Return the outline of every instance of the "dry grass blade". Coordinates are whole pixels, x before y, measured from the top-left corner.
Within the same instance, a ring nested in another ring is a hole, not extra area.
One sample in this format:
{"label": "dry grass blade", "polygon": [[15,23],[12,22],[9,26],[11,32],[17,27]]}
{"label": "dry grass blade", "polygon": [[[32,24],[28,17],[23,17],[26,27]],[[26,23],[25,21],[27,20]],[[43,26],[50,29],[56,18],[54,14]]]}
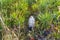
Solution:
{"label": "dry grass blade", "polygon": [[4,29],[12,33],[12,35],[16,38],[18,38],[16,34],[15,35],[14,31],[12,31],[6,26],[5,25],[1,17],[0,18],[2,25],[3,29]]}

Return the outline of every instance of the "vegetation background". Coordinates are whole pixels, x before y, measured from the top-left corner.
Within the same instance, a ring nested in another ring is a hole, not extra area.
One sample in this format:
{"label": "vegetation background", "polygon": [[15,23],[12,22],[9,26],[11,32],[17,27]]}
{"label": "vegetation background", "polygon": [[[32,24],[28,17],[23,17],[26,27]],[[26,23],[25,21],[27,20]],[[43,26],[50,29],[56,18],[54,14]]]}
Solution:
{"label": "vegetation background", "polygon": [[[56,40],[60,39],[60,0],[0,0],[0,19],[1,17],[0,22],[0,37],[1,35],[0,40],[29,40],[28,37],[29,33],[28,35],[28,30],[27,29],[28,25],[28,21],[30,14],[33,14],[35,18],[36,22],[35,23],[35,30],[34,28],[35,32],[30,33],[31,36],[33,37],[37,34],[39,33],[39,35],[43,35],[44,30],[49,29],[51,29],[49,28],[53,25],[54,26],[52,31],[54,31],[52,33],[47,36],[48,37],[54,37],[55,40]],[[2,22],[1,20],[2,18]]]}

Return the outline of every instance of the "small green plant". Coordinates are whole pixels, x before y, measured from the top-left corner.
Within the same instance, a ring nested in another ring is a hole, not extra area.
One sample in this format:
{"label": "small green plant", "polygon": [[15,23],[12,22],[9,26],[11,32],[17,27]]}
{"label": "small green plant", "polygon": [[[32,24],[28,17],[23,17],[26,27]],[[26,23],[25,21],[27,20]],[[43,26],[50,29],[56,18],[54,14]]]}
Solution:
{"label": "small green plant", "polygon": [[47,13],[43,13],[45,14],[39,14],[37,18],[38,18],[42,26],[40,27],[43,28],[48,28],[52,20],[52,18],[51,14]]}

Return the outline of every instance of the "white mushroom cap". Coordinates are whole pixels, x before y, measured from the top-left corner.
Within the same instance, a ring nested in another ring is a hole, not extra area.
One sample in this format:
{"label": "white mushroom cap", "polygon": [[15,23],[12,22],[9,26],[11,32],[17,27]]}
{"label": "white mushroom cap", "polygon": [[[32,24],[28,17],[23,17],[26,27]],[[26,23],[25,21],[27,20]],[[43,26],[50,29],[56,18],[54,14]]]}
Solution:
{"label": "white mushroom cap", "polygon": [[34,27],[35,22],[35,18],[32,16],[30,16],[28,23],[29,23],[29,27]]}

